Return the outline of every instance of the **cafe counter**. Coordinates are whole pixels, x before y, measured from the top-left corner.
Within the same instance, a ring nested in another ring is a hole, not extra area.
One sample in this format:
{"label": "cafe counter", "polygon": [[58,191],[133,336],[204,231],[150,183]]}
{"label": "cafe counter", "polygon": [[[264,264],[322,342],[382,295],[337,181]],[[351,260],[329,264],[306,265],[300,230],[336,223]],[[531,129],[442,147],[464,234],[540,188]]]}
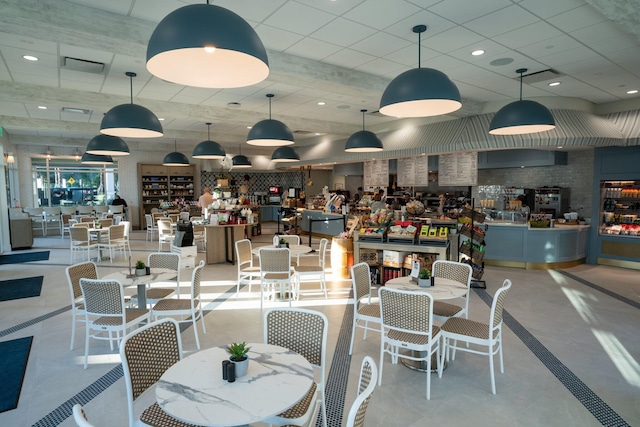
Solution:
{"label": "cafe counter", "polygon": [[223,263],[227,262],[235,264],[235,242],[246,238],[246,236],[251,234],[251,228],[254,224],[228,224],[224,225],[205,225],[206,252],[206,260],[207,264]]}

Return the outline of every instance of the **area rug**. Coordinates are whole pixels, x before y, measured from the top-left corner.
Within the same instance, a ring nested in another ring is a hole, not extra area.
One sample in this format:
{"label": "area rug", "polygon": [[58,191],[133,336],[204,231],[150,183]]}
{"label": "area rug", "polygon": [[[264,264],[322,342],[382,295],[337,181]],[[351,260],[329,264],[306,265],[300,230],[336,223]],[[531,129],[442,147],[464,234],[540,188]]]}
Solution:
{"label": "area rug", "polygon": [[43,280],[43,276],[30,277],[17,279],[13,279],[0,281],[0,301],[5,301],[40,296]]}
{"label": "area rug", "polygon": [[48,251],[39,251],[35,252],[29,252],[14,254],[0,255],[0,265],[5,264],[23,263],[26,262],[39,261],[48,260],[50,252]]}
{"label": "area rug", "polygon": [[3,384],[0,388],[0,413],[6,411],[14,409],[17,407],[20,394],[27,365],[33,337],[31,336],[23,338],[2,342],[0,342],[0,384]]}

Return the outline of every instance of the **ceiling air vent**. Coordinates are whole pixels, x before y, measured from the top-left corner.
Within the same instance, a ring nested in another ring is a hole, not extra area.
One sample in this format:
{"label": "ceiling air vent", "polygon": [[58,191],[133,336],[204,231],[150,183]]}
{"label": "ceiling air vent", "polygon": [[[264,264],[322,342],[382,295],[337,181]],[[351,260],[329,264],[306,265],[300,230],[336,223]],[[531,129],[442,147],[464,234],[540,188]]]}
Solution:
{"label": "ceiling air vent", "polygon": [[105,67],[104,63],[81,59],[68,57],[64,57],[63,60],[62,68],[74,71],[76,71],[97,74],[103,74]]}
{"label": "ceiling air vent", "polygon": [[92,111],[93,110],[70,107],[63,107],[62,110],[63,113],[83,114],[87,115],[92,113]]}
{"label": "ceiling air vent", "polygon": [[[522,82],[529,85],[540,82],[557,79],[565,75],[552,69],[548,69],[528,74],[522,75]],[[520,81],[520,76],[516,76],[513,80]]]}

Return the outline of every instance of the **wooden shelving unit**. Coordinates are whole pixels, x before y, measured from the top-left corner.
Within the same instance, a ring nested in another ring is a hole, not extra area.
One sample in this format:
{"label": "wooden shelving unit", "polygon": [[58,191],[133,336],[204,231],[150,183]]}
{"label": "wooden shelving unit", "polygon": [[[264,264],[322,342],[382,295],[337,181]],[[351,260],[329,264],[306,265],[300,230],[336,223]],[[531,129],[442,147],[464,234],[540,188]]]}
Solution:
{"label": "wooden shelving unit", "polygon": [[145,221],[145,214],[150,213],[153,208],[159,208],[162,201],[173,201],[176,197],[191,201],[195,200],[195,165],[180,167],[138,163],[138,171],[140,194],[140,221],[141,227],[144,227]]}

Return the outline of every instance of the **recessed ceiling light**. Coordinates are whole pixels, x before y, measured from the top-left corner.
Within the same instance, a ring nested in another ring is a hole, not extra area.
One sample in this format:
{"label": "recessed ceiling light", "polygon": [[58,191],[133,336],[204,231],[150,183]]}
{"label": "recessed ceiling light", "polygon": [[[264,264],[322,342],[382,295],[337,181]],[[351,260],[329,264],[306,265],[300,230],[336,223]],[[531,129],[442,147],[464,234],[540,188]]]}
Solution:
{"label": "recessed ceiling light", "polygon": [[38,61],[39,59],[40,58],[30,55],[23,55],[23,57],[25,60],[32,61]]}
{"label": "recessed ceiling light", "polygon": [[247,129],[252,129],[252,126],[247,126]]}
{"label": "recessed ceiling light", "polygon": [[45,106],[38,106],[37,108],[42,110],[46,110],[48,108]]}
{"label": "recessed ceiling light", "polygon": [[563,146],[559,146],[556,148],[561,149],[563,148]]}
{"label": "recessed ceiling light", "polygon": [[316,132],[315,135],[317,136],[321,135],[321,133]]}
{"label": "recessed ceiling light", "polygon": [[625,93],[630,94],[634,94],[638,93],[638,90],[636,89],[632,90],[629,90]]}
{"label": "recessed ceiling light", "polygon": [[484,54],[485,52],[484,50],[480,49],[470,52],[472,53],[470,54],[473,56],[479,56]]}
{"label": "recessed ceiling light", "polygon": [[562,83],[560,82],[556,82],[558,81],[549,83],[549,86],[552,87],[558,86]]}
{"label": "recessed ceiling light", "polygon": [[319,101],[317,104],[317,105],[322,106],[324,106],[326,103],[323,101]]}
{"label": "recessed ceiling light", "polygon": [[162,118],[158,118],[159,121],[163,121],[166,119]]}

